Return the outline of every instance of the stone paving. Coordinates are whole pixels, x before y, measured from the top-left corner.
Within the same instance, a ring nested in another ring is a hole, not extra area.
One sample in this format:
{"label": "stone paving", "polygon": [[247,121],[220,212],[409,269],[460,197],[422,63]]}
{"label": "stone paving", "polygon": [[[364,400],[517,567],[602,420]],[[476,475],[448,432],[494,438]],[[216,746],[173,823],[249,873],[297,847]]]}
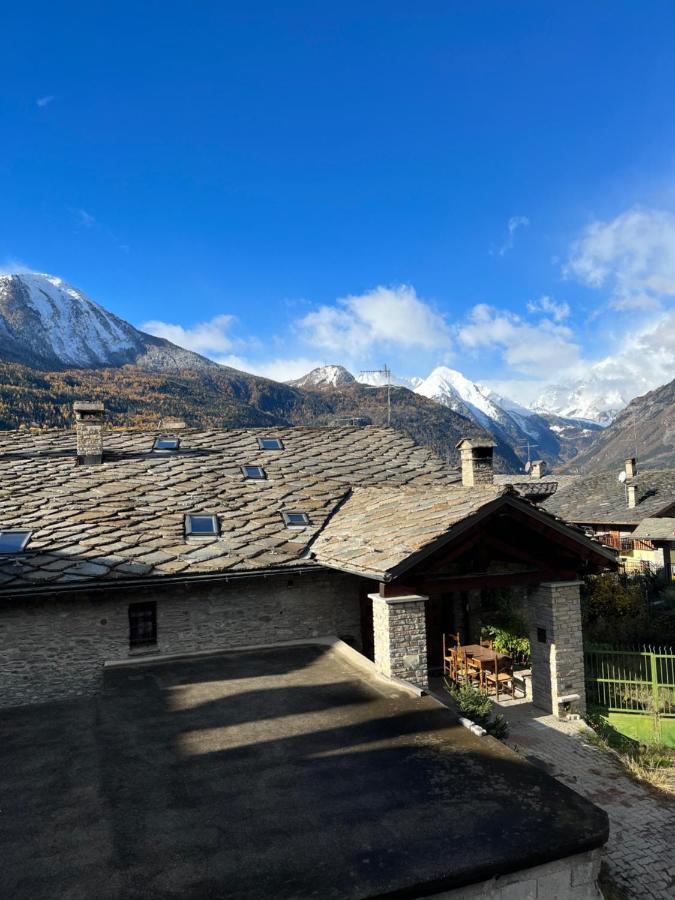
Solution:
{"label": "stone paving", "polygon": [[606,861],[612,882],[629,898],[656,898],[670,900],[675,897],[675,802],[659,792],[628,777],[615,759],[589,742],[587,728],[580,722],[562,722],[553,716],[538,713],[530,703],[500,703],[500,708],[510,724],[510,733],[506,743],[535,764],[542,766],[559,780],[594,802],[608,813],[610,821],[610,837],[606,850]]}

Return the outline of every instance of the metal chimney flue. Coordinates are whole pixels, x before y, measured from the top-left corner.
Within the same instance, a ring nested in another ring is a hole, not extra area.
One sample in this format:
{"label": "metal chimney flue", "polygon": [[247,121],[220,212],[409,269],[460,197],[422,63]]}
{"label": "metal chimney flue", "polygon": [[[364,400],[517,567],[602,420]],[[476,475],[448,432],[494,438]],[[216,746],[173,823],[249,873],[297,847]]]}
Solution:
{"label": "metal chimney flue", "polygon": [[104,403],[100,401],[76,401],[73,406],[76,426],[77,448],[77,463],[83,465],[98,465],[102,463],[103,455],[103,429],[105,413]]}

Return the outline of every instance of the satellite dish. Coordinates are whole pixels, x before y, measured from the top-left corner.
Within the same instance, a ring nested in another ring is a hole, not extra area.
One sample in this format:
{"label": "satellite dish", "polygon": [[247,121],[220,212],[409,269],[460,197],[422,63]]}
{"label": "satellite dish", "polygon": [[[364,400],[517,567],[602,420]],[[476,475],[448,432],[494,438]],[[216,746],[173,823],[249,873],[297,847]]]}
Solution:
{"label": "satellite dish", "polygon": [[531,469],[531,462],[528,460],[526,463],[524,468],[525,472],[529,473]]}
{"label": "satellite dish", "polygon": [[621,484],[625,482],[627,477],[625,471],[621,471],[618,476],[618,480]]}

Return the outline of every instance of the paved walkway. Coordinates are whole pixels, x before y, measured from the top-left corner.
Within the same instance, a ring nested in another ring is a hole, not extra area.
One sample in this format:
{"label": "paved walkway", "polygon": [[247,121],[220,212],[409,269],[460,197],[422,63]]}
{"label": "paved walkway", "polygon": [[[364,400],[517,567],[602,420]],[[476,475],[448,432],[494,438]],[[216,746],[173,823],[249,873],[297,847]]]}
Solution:
{"label": "paved walkway", "polygon": [[608,813],[610,821],[610,838],[606,850],[607,865],[613,882],[630,898],[656,898],[670,900],[675,897],[675,803],[656,791],[629,778],[612,756],[590,744],[586,738],[587,732],[580,722],[562,723],[552,716],[539,715],[530,704],[499,705],[509,722],[510,733],[506,743],[534,763],[542,766],[559,780],[594,802]]}

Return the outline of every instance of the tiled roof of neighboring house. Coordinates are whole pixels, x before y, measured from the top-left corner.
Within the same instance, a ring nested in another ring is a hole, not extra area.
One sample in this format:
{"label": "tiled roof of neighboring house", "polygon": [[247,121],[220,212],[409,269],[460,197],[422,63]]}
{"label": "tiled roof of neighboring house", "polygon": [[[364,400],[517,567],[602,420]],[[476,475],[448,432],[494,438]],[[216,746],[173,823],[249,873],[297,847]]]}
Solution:
{"label": "tiled roof of neighboring house", "polygon": [[[314,428],[300,427],[211,431],[181,430],[179,452],[152,452],[156,431],[107,431],[104,437],[105,452],[103,465],[75,466],[75,432],[61,430],[0,433],[0,529],[29,529],[34,533],[24,553],[0,556],[0,589],[12,591],[23,587],[70,586],[103,580],[107,582],[142,576],[202,575],[317,564],[303,557],[307,546],[351,487],[376,484],[450,487],[458,478],[439,457],[396,430],[376,427]],[[185,539],[184,516],[188,513],[216,513],[221,532],[217,537]],[[281,515],[283,510],[307,512],[309,525],[288,528]],[[264,467],[266,479],[245,481],[241,466],[249,464]],[[280,438],[282,450],[259,450],[258,438]]]}
{"label": "tiled roof of neighboring house", "polygon": [[637,502],[635,508],[629,508],[626,497],[626,489],[614,472],[597,474],[578,478],[568,485],[559,489],[552,497],[542,504],[545,509],[568,521],[577,523],[617,525],[626,524],[637,524],[645,518],[667,513],[675,504],[675,470],[638,472],[636,477],[625,482],[626,486],[637,484]]}
{"label": "tiled roof of neighboring house", "polygon": [[632,534],[632,538],[643,540],[656,540],[675,541],[675,518],[669,517],[663,517],[659,518],[644,518]]}
{"label": "tiled roof of neighboring house", "polygon": [[[548,494],[553,493],[564,488],[578,480],[580,476],[576,475],[560,475],[547,472],[544,476],[535,478],[526,473],[512,474],[495,474],[494,479],[494,483],[500,485],[512,484],[521,494],[530,493],[534,493],[539,486],[542,494],[545,489]],[[554,489],[544,487],[548,485],[555,485]]]}
{"label": "tiled roof of neighboring house", "polygon": [[550,480],[545,481],[540,479],[536,480],[532,479],[528,481],[515,481],[511,475],[511,482],[503,476],[498,476],[493,480],[496,484],[504,486],[509,485],[514,489],[516,493],[525,498],[534,502],[538,503],[551,496],[558,490],[558,483]]}
{"label": "tiled roof of neighboring house", "polygon": [[323,565],[380,580],[387,581],[409,568],[439,546],[443,539],[452,539],[463,525],[467,525],[499,505],[509,503],[537,518],[544,525],[564,530],[568,536],[573,535],[580,544],[613,562],[614,555],[550,515],[522,500],[506,487],[492,486],[465,488],[458,486],[442,489],[430,487],[421,492],[414,487],[395,488],[387,485],[356,488],[337,510],[311,547],[311,554]]}

